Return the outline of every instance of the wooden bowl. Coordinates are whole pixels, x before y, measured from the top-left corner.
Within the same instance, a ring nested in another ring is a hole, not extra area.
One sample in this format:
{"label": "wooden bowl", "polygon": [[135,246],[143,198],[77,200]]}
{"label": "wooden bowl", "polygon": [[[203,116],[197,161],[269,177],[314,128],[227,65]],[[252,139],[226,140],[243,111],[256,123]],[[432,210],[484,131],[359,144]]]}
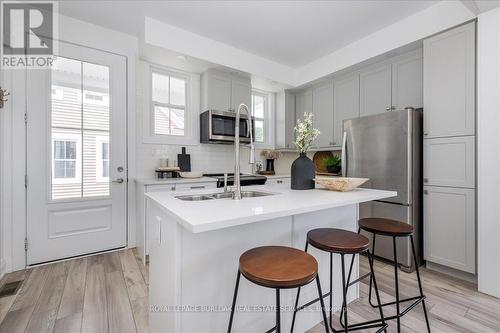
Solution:
{"label": "wooden bowl", "polygon": [[180,176],[183,178],[201,178],[203,175],[203,173],[201,172],[179,172]]}
{"label": "wooden bowl", "polygon": [[316,177],[314,180],[317,184],[324,187],[329,190],[345,192],[350,191],[360,186],[364,183],[370,179],[366,178],[361,178],[339,177]]}

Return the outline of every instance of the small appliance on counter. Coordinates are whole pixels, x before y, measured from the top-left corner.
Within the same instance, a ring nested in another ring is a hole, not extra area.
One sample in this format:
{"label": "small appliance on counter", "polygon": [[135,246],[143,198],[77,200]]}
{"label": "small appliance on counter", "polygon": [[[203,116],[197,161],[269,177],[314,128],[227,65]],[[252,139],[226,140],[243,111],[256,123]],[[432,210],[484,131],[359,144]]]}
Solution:
{"label": "small appliance on counter", "polygon": [[178,177],[180,169],[179,167],[159,167],[155,169],[155,170],[157,178],[158,179],[179,178]]}
{"label": "small appliance on counter", "polygon": [[[241,186],[259,185],[263,185],[267,182],[267,177],[260,175],[247,175],[241,174],[240,178],[240,182]],[[211,177],[217,179],[217,187],[220,188],[224,187],[224,173],[216,173],[214,174],[204,174],[205,177]],[[234,173],[228,173],[228,185],[230,186],[234,185]]]}

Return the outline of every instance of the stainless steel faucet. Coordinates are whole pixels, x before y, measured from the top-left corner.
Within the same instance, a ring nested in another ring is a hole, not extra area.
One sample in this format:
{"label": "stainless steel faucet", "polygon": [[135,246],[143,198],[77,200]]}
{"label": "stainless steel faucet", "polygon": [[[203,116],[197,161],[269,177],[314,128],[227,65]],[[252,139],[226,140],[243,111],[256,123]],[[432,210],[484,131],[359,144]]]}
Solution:
{"label": "stainless steel faucet", "polygon": [[252,118],[251,113],[248,108],[246,104],[240,104],[236,112],[235,125],[235,163],[234,182],[235,190],[233,196],[233,200],[242,200],[241,194],[240,175],[240,139],[239,135],[240,129],[240,114],[242,109],[246,109],[245,110],[248,116],[248,124],[250,139],[250,145],[249,164],[255,164],[255,150],[253,141],[253,137]]}

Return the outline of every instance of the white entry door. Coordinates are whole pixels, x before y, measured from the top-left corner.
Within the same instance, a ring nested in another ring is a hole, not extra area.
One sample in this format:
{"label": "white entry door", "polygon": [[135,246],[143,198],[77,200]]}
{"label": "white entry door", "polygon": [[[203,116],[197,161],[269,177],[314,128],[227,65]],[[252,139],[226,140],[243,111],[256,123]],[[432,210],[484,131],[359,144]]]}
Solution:
{"label": "white entry door", "polygon": [[60,42],[58,56],[50,70],[28,70],[27,77],[27,264],[30,265],[122,247],[127,245],[127,168],[126,161],[127,149],[126,120],[126,58],[111,53]]}

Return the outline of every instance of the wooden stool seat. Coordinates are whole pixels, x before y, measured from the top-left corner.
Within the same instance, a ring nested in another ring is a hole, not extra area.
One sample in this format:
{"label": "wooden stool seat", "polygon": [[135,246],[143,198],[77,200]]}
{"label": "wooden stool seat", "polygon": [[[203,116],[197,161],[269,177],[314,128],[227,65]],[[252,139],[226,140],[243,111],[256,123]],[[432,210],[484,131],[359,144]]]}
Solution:
{"label": "wooden stool seat", "polygon": [[413,226],[406,223],[394,220],[383,218],[364,218],[359,220],[358,224],[361,229],[372,233],[381,235],[390,236],[409,236],[413,234],[414,230]]}
{"label": "wooden stool seat", "polygon": [[369,239],[366,237],[357,233],[346,230],[333,228],[317,228],[319,229],[314,229],[308,232],[307,236],[307,240],[312,246],[325,251],[343,254],[347,254],[360,253],[366,251],[369,247]]}
{"label": "wooden stool seat", "polygon": [[275,246],[264,246],[251,249],[241,255],[239,263],[239,270],[247,279],[256,284],[271,288],[294,288],[306,285],[316,278],[318,270],[318,264],[315,258],[306,252],[291,247]]}

